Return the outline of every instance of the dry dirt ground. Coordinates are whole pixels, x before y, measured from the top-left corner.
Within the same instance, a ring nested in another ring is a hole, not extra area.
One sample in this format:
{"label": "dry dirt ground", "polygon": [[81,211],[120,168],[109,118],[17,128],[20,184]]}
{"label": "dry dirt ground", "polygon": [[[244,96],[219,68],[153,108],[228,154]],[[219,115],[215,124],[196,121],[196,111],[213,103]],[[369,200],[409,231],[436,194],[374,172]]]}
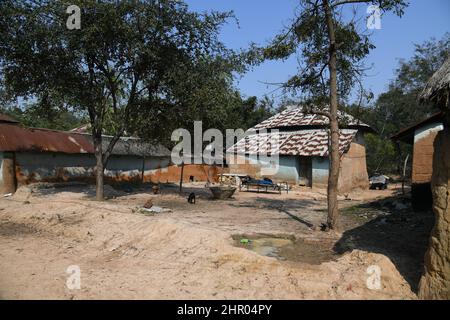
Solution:
{"label": "dry dirt ground", "polygon": [[[135,188],[126,192],[107,188],[107,195],[113,198],[103,202],[93,201],[93,188],[85,185],[72,186],[38,185],[22,187],[13,196],[0,198],[0,299],[416,299],[415,291],[422,268],[422,260],[432,222],[431,214],[412,214],[409,208],[385,200],[393,195],[394,190],[368,191],[341,199],[342,215],[342,234],[331,234],[320,231],[320,225],[326,219],[324,191],[313,192],[308,189],[301,189],[280,195],[245,192],[237,192],[232,200],[211,200],[209,191],[200,184],[185,186],[184,193],[196,192],[197,204],[189,204],[184,196],[179,195],[175,186],[163,186],[161,194],[153,195],[148,187]],[[289,238],[298,244],[285,259],[263,255],[236,244],[242,238],[251,236]],[[81,273],[81,289],[68,289],[66,282],[71,275],[65,271],[72,265],[79,266]],[[168,208],[172,211],[152,215],[140,213],[139,208],[150,198],[156,206]],[[380,288],[376,288],[376,275],[368,272],[368,268],[375,265],[380,271]],[[375,285],[369,290],[368,282]]]}

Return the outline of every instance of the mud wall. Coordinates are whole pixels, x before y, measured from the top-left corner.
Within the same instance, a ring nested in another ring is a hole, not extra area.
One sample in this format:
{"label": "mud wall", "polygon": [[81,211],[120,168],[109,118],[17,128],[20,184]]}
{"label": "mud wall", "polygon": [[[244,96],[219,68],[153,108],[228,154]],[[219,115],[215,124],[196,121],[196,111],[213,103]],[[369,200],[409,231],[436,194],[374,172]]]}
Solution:
{"label": "mud wall", "polygon": [[48,182],[59,181],[82,180],[88,180],[93,177],[93,169],[95,165],[95,159],[93,155],[85,154],[42,153],[33,152],[15,152],[15,174],[18,186],[34,182],[44,181]]}
{"label": "mud wall", "polygon": [[300,164],[296,156],[279,156],[279,164],[278,169],[276,174],[270,176],[268,177],[273,179],[279,182],[287,182],[291,184],[299,184],[300,172]]}
{"label": "mud wall", "polygon": [[[188,165],[184,165],[183,172],[183,182],[208,182],[218,182],[218,178],[220,173],[222,172],[222,168],[218,166],[212,166],[204,164],[190,164]],[[161,183],[179,183],[181,176],[181,166],[174,165],[170,165],[166,167],[159,169],[154,169],[145,171],[144,182]]]}
{"label": "mud wall", "polygon": [[355,138],[355,139],[351,144],[348,152],[342,155],[341,159],[340,168],[339,183],[338,188],[340,193],[345,193],[356,190],[364,190],[369,188],[369,180],[366,162],[366,153],[364,137],[362,133],[358,133]]}
{"label": "mud wall", "polygon": [[412,163],[412,184],[411,188],[412,204],[414,211],[423,211],[431,209],[432,205],[431,178],[432,178],[433,166],[434,142],[439,131],[443,129],[442,123],[432,123],[416,130],[414,134],[414,148]]}
{"label": "mud wall", "polygon": [[[227,155],[228,171],[235,174],[245,174],[255,178],[260,178],[267,177],[276,182],[287,182],[291,184],[298,184],[299,180],[300,164],[296,156],[280,156],[278,159],[278,168],[273,164],[277,159],[268,157],[263,160],[252,158],[254,157],[240,155],[236,156],[234,164],[230,162],[232,155]],[[268,169],[269,168],[275,171],[272,173],[268,174],[263,170],[264,168]]]}
{"label": "mud wall", "polygon": [[[286,182],[297,185],[299,182],[301,169],[298,157],[294,156],[279,156],[279,165],[277,173],[272,175],[262,174],[262,167],[271,165],[247,155],[245,156],[241,155],[235,156],[235,160],[234,164],[230,162],[231,153],[227,157],[227,161],[230,173],[249,175],[256,178],[268,177],[277,182]],[[364,138],[362,134],[358,134],[347,153],[342,156],[339,183],[339,192],[344,193],[355,190],[368,188],[368,176],[366,162],[366,153],[365,149]],[[313,188],[326,188],[328,184],[329,162],[328,157],[312,157],[311,165],[312,185]]]}
{"label": "mud wall", "polygon": [[240,155],[227,154],[227,161],[229,172],[235,174],[244,174],[253,177],[257,178],[261,178],[261,164],[257,160],[252,158],[248,156]]}
{"label": "mud wall", "polygon": [[446,130],[439,132],[435,140],[434,149],[432,182],[433,206],[433,210],[436,217],[430,240],[430,246],[425,257],[425,269],[419,287],[419,297],[423,299],[450,299],[450,132],[448,128]]}
{"label": "mud wall", "polygon": [[441,123],[433,123],[416,130],[414,136],[414,150],[412,164],[412,184],[417,184],[430,183],[432,175],[433,169],[433,165],[434,143],[437,133],[444,128]]}
{"label": "mud wall", "polygon": [[[81,181],[93,183],[95,180],[94,176],[95,158],[93,154],[74,154],[52,153],[28,152],[17,152],[15,155],[15,163],[13,176],[18,186],[34,182],[51,182],[74,181]],[[105,170],[105,182],[109,184],[128,182],[134,183],[147,182],[167,182],[178,183],[180,179],[181,167],[171,165],[169,157],[154,157],[144,158],[136,156],[122,156],[112,155],[109,160]],[[184,169],[184,181],[188,181],[191,179],[195,181],[216,181],[220,168],[216,168],[206,165],[186,165]],[[5,183],[0,183],[0,187],[4,188]]]}
{"label": "mud wall", "polygon": [[326,157],[313,157],[312,162],[312,187],[315,188],[326,188],[328,184],[329,164],[329,159]]}
{"label": "mud wall", "polygon": [[[366,161],[366,153],[364,137],[362,133],[358,133],[347,152],[341,156],[338,191],[341,194],[356,190],[361,190],[368,189],[369,185]],[[329,159],[326,157],[313,157],[312,165],[313,187],[316,188],[327,188],[328,183],[329,163]]]}

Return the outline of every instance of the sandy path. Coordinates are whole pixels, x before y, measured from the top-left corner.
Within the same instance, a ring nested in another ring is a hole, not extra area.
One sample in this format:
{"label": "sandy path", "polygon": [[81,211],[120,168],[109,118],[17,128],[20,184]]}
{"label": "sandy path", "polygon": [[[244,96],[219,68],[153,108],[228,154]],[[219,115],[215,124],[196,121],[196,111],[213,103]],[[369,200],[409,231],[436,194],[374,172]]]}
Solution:
{"label": "sandy path", "polygon": [[[404,299],[415,298],[408,285],[388,258],[382,255],[355,250],[337,260],[315,265],[279,261],[232,245],[231,235],[235,233],[264,232],[292,234],[298,237],[323,237],[322,233],[312,229],[292,217],[304,218],[317,225],[324,219],[324,213],[316,210],[323,207],[323,201],[316,196],[303,198],[295,193],[281,197],[240,193],[234,201],[209,201],[201,196],[196,205],[187,204],[184,198],[167,193],[162,195],[135,194],[99,203],[85,198],[85,194],[72,191],[42,195],[19,193],[12,198],[0,200],[0,298],[5,299],[91,299],[220,299],[334,299],[351,298],[376,299],[385,298]],[[133,210],[151,197],[155,204],[171,207],[173,212],[147,216]],[[65,271],[69,265],[78,265],[81,270],[81,290],[70,290],[65,286],[68,275]],[[382,269],[381,288],[375,291],[367,288],[367,267],[377,265]],[[292,197],[291,201],[279,201]]]}

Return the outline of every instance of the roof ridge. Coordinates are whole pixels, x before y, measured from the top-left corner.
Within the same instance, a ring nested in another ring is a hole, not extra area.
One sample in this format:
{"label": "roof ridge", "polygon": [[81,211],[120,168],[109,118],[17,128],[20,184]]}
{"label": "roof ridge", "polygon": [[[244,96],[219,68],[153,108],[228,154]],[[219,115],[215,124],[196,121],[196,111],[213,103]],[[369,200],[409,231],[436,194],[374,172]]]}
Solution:
{"label": "roof ridge", "polygon": [[[300,106],[288,106],[285,110],[281,111],[269,118],[261,122],[249,129],[251,131],[274,128],[298,127],[317,126],[328,126],[329,122],[329,119],[321,114],[305,112]],[[338,110],[338,119],[340,122],[344,122],[344,127],[350,127],[350,126],[370,129],[370,126],[352,115],[342,110]]]}

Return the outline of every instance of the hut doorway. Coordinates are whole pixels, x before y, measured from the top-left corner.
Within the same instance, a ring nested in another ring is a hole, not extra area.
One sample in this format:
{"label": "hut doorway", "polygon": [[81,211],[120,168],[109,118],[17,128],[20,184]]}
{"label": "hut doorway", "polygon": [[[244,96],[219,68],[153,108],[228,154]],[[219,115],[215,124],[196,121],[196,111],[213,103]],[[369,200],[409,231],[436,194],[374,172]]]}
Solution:
{"label": "hut doorway", "polygon": [[299,177],[299,185],[310,187],[312,187],[312,158],[310,157],[298,157]]}

